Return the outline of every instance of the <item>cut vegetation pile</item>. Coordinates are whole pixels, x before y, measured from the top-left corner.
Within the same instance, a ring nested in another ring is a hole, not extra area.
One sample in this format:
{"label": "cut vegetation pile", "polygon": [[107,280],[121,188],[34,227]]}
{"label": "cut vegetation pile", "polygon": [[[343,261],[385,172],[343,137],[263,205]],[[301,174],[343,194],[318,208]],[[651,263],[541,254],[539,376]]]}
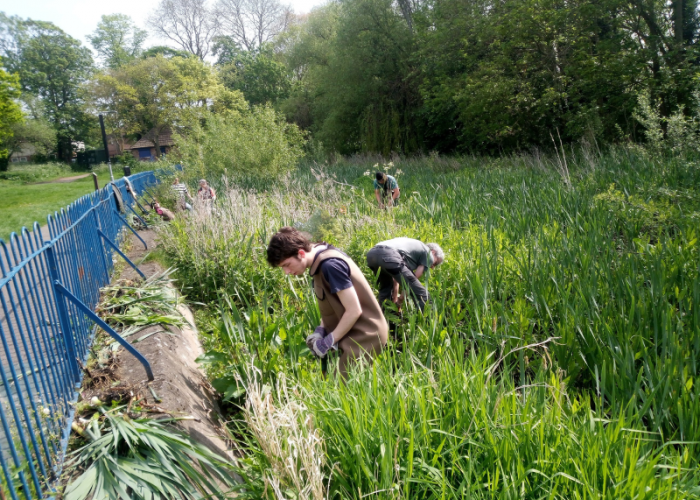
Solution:
{"label": "cut vegetation pile", "polygon": [[[193,440],[172,424],[180,420],[192,420],[197,417],[162,418],[164,414],[173,413],[157,404],[149,404],[144,394],[148,393],[144,387],[132,387],[118,379],[116,352],[120,345],[105,333],[98,335],[87,367],[83,395],[97,394],[87,403],[79,403],[73,429],[77,436],[70,445],[75,450],[69,454],[62,480],[66,485],[61,496],[66,500],[111,499],[178,499],[225,498],[235,480],[231,462]],[[120,280],[102,290],[102,298],[96,311],[120,334],[135,344],[157,334],[174,334],[166,328],[185,326],[185,318],[177,309],[182,300],[169,276],[173,270],[169,269],[144,280]],[[149,414],[160,415],[160,420],[148,418]],[[161,401],[151,389],[156,402]]]}
{"label": "cut vegetation pile", "polygon": [[[181,328],[185,323],[185,319],[177,309],[178,305],[182,303],[182,298],[173,286],[174,280],[169,277],[175,269],[167,269],[142,281],[120,280],[113,284],[101,289],[102,298],[96,309],[97,313],[109,324],[117,328],[123,338],[128,338],[133,336],[153,325],[172,325]],[[130,341],[136,343],[158,333],[171,333],[166,330],[157,330]],[[107,339],[108,343],[114,345],[111,341]]]}
{"label": "cut vegetation pile", "polygon": [[178,499],[198,499],[213,494],[210,498],[226,498],[225,494],[232,485],[232,470],[229,463],[168,424],[179,419],[152,420],[143,418],[131,419],[125,407],[117,407],[106,411],[97,400],[95,412],[89,419],[81,419],[81,423],[74,423],[73,428],[87,443],[72,453],[67,462],[67,474],[75,476],[63,495],[64,500],[111,499],[127,500]]}

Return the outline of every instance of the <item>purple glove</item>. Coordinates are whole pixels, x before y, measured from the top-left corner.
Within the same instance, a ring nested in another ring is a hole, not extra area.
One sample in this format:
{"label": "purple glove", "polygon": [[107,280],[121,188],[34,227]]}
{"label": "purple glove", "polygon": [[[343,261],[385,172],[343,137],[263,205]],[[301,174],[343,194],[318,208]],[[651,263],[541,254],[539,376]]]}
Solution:
{"label": "purple glove", "polygon": [[329,350],[333,348],[337,350],[337,346],[335,346],[335,342],[332,334],[330,333],[323,338],[314,340],[311,351],[319,358],[324,358],[327,354]]}
{"label": "purple glove", "polygon": [[306,344],[309,350],[313,352],[313,345],[315,341],[321,339],[327,335],[326,329],[322,326],[318,326],[311,335],[306,338]]}

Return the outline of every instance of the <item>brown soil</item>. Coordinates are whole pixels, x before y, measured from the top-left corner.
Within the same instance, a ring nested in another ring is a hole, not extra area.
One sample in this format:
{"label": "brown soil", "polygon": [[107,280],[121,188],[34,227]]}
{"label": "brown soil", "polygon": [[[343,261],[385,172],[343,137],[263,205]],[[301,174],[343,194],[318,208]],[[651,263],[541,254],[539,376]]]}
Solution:
{"label": "brown soil", "polygon": [[[155,325],[139,332],[138,337],[157,331],[161,331],[134,345],[136,349],[149,361],[155,380],[148,385],[146,372],[142,364],[133,356],[121,347],[115,355],[114,363],[102,363],[111,374],[101,379],[103,372],[98,372],[94,378],[97,382],[93,387],[85,388],[82,394],[83,400],[88,400],[96,394],[106,403],[113,399],[126,403],[142,401],[138,406],[149,409],[151,416],[166,414],[176,417],[187,417],[191,419],[179,421],[179,426],[195,440],[224,456],[234,459],[222,430],[223,420],[216,402],[215,392],[199,369],[195,360],[202,352],[195,327],[166,327],[172,335],[165,334],[163,326]],[[138,233],[146,242],[148,250],[144,249],[143,243],[131,233],[130,238],[130,249],[126,254],[136,265],[152,250],[157,246],[156,235],[153,230],[143,230]],[[148,277],[163,270],[158,262],[148,262],[137,266]],[[127,264],[118,278],[133,280],[140,276]],[[194,319],[188,307],[181,305],[181,311],[190,324],[194,326]]]}

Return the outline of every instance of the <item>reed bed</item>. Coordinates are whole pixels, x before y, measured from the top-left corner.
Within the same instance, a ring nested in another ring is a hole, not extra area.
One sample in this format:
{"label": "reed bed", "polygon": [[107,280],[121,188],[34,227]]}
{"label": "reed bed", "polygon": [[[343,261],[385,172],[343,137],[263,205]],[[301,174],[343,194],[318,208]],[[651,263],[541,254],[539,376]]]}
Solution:
{"label": "reed bed", "polygon": [[[700,216],[700,166],[695,158],[651,158],[638,148],[607,151],[560,151],[554,157],[535,154],[492,159],[427,157],[408,159],[348,158],[331,165],[304,165],[282,182],[263,184],[254,178],[231,188],[214,215],[183,218],[163,230],[162,238],[188,296],[206,305],[199,315],[208,351],[203,360],[216,388],[234,405],[251,404],[249,389],[265,387],[271,404],[304,409],[319,434],[326,498],[700,498],[698,368],[700,360],[700,258],[697,239]],[[441,243],[448,260],[428,278],[432,302],[424,316],[408,307],[395,338],[373,367],[359,372],[346,384],[321,376],[319,363],[309,356],[303,340],[318,323],[318,312],[306,279],[290,278],[266,266],[264,250],[270,235],[281,226],[295,224],[344,249],[364,268],[364,254],[378,241],[400,235]],[[242,416],[234,431],[247,452],[240,474],[246,479],[240,493],[251,498],[300,498],[303,488],[278,477],[288,490],[272,489],[268,474],[275,460]],[[390,211],[376,210],[370,174],[379,168],[397,176],[402,193],[400,206]],[[277,390],[282,377],[288,390]]]}

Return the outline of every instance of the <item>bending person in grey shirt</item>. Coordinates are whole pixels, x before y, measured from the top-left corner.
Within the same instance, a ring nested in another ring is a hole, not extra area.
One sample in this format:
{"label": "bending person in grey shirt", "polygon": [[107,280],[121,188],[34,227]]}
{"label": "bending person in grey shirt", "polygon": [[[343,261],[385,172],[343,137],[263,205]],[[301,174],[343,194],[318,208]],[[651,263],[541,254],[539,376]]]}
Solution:
{"label": "bending person in grey shirt", "polygon": [[444,260],[444,251],[435,243],[425,244],[418,240],[404,237],[400,237],[378,243],[366,255],[368,267],[376,274],[379,270],[377,279],[379,290],[378,300],[381,306],[387,298],[398,304],[400,286],[406,293],[406,287],[410,288],[422,312],[430,296],[419,280],[427,271],[441,264]]}

